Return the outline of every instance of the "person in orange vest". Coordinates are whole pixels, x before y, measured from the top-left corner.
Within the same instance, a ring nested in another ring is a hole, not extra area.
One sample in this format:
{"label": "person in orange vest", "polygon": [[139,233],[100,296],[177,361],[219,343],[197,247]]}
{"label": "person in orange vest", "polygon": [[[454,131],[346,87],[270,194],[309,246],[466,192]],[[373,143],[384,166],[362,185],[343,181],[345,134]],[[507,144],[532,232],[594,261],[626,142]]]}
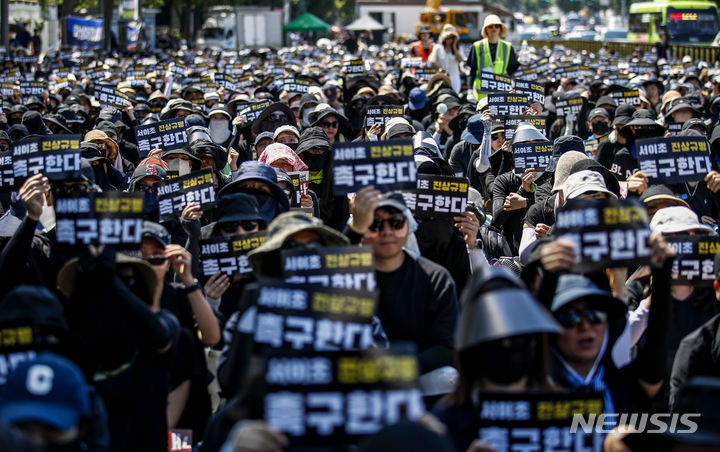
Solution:
{"label": "person in orange vest", "polygon": [[427,61],[429,56],[433,49],[434,45],[431,39],[432,35],[429,26],[420,26],[418,33],[418,41],[413,42],[412,47],[412,52],[413,56],[422,58],[423,63]]}
{"label": "person in orange vest", "polygon": [[519,62],[512,46],[509,42],[502,39],[507,33],[507,28],[497,15],[492,14],[485,17],[482,32],[483,39],[474,42],[467,59],[466,64],[470,70],[470,83],[477,99],[484,97],[480,92],[481,71],[488,70],[500,75],[511,75],[519,68]]}

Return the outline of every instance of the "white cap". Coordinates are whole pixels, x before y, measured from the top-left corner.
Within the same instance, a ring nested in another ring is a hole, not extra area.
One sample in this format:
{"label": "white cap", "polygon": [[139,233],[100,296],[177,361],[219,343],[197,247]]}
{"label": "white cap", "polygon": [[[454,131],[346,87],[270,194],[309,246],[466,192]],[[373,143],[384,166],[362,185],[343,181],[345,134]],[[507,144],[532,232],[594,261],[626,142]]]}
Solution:
{"label": "white cap", "polygon": [[292,133],[299,138],[300,138],[300,134],[296,127],[295,127],[291,125],[284,125],[279,127],[274,131],[273,140],[277,139],[280,134],[284,132],[290,132]]}
{"label": "white cap", "polygon": [[591,170],[582,170],[567,177],[563,186],[563,191],[565,199],[574,199],[586,193],[595,192],[600,192],[608,194],[612,199],[617,199],[617,196],[612,192],[608,190],[601,174]]}
{"label": "white cap", "polygon": [[712,228],[700,222],[696,213],[687,207],[681,206],[670,206],[658,210],[653,217],[649,225],[652,232],[669,233],[687,232],[695,230],[706,230],[709,234],[713,232]]}

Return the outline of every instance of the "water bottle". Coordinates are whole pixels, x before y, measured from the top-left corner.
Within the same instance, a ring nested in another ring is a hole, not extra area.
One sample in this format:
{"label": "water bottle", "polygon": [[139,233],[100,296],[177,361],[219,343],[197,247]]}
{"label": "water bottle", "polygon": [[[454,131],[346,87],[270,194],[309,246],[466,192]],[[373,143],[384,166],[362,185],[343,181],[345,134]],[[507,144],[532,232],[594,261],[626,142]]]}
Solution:
{"label": "water bottle", "polygon": [[442,115],[446,113],[447,111],[447,107],[443,102],[436,107],[437,114]]}

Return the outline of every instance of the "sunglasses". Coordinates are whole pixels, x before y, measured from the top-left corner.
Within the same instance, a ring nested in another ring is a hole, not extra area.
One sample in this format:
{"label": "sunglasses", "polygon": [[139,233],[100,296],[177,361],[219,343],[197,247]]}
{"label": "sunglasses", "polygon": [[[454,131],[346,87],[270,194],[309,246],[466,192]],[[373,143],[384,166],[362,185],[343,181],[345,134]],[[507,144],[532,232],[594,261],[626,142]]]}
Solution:
{"label": "sunglasses", "polygon": [[339,126],[339,122],[337,121],[333,121],[335,122],[323,122],[320,124],[322,128],[338,128]]}
{"label": "sunglasses", "polygon": [[284,120],[287,118],[285,114],[283,113],[277,113],[269,115],[269,119],[272,121],[277,122],[283,120]]}
{"label": "sunglasses", "polygon": [[300,248],[304,249],[323,248],[324,244],[317,240],[310,240],[306,242],[298,242],[294,240],[290,240],[284,244],[284,248],[289,249],[296,249]]}
{"label": "sunglasses", "polygon": [[259,228],[259,222],[254,220],[245,220],[239,221],[227,222],[219,223],[219,228],[224,232],[230,234],[236,232],[239,225],[244,231],[253,231]]}
{"label": "sunglasses", "polygon": [[407,219],[402,215],[397,215],[386,219],[378,218],[374,219],[373,223],[369,227],[368,229],[373,232],[380,232],[384,227],[386,221],[392,230],[399,230],[403,228]]}
{"label": "sunglasses", "polygon": [[497,24],[491,24],[493,25],[488,25],[487,28],[493,29],[497,28],[501,28],[501,26]]}
{"label": "sunglasses", "polygon": [[503,133],[494,133],[496,134],[492,134],[491,137],[493,141],[496,140],[500,139],[503,135]]}
{"label": "sunglasses", "polygon": [[593,325],[598,325],[606,322],[608,316],[606,312],[595,309],[587,309],[589,310],[573,311],[557,315],[556,317],[558,322],[565,328],[573,328],[581,324],[583,318]]}
{"label": "sunglasses", "polygon": [[163,265],[168,259],[168,257],[166,256],[152,256],[148,257],[143,257],[142,259],[150,264],[150,265],[157,266]]}

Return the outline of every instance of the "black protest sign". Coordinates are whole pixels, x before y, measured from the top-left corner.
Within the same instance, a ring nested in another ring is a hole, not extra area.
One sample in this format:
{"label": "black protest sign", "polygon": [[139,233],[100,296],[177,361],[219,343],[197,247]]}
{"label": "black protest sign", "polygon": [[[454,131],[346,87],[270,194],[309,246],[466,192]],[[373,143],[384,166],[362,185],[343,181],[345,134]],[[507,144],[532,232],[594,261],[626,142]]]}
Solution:
{"label": "black protest sign", "polygon": [[142,240],[143,223],[144,197],[143,193],[114,192],[110,192],[85,194],[81,197],[55,197],[54,208],[56,216],[56,235],[58,243],[73,245],[79,244],[110,245],[120,249],[138,249]]}
{"label": "black protest sign", "polygon": [[372,291],[376,287],[374,263],[372,250],[366,247],[347,246],[345,247],[328,247],[305,249],[297,249],[281,250],[281,257],[282,273],[287,283],[296,284],[313,284],[340,289],[348,289]]}
{"label": "black protest sign", "polygon": [[544,172],[552,157],[553,145],[550,141],[544,142],[520,143],[512,145],[513,156],[514,160],[514,170],[516,174],[522,174],[526,169],[531,168],[538,172]]}
{"label": "black protest sign", "polygon": [[237,273],[244,274],[252,271],[247,254],[267,241],[267,231],[247,234],[240,236],[235,236],[215,237],[199,240],[201,268],[203,276],[208,278],[221,271],[229,276],[231,276]]}
{"label": "black protest sign", "polygon": [[130,100],[128,95],[111,86],[103,85],[97,85],[95,88],[94,96],[101,105],[113,106],[121,109],[125,108],[125,102]]}
{"label": "black protest sign", "polygon": [[373,345],[372,321],[377,301],[377,292],[337,289],[327,287],[264,282],[256,291],[255,305],[257,310],[252,335],[258,349],[273,349],[316,351],[365,350]]}
{"label": "black protest sign", "polygon": [[238,116],[241,116],[244,124],[248,124],[255,120],[262,112],[266,108],[271,105],[272,102],[269,100],[264,100],[262,101],[253,103],[249,105],[243,109],[238,113]]}
{"label": "black protest sign", "polygon": [[271,427],[288,435],[291,446],[310,447],[323,447],[327,450],[345,449],[347,445],[360,442],[363,437],[375,434],[386,426],[395,424],[404,419],[413,421],[419,418],[425,410],[421,392],[417,385],[418,367],[416,355],[408,350],[382,350],[378,349],[361,352],[328,353],[305,355],[273,352],[268,359],[265,374],[264,419]]}
{"label": "black protest sign", "polygon": [[508,76],[496,74],[491,71],[481,71],[480,78],[481,85],[480,88],[480,92],[487,93],[494,93],[509,92],[513,87],[512,78]]}
{"label": "black protest sign", "polygon": [[283,90],[289,93],[307,93],[311,85],[311,81],[306,79],[292,78],[287,78],[282,80],[282,90]]}
{"label": "black protest sign", "polygon": [[254,86],[254,81],[251,75],[247,75],[238,78],[235,80],[233,88],[231,89],[226,86],[226,89],[232,91],[237,91],[246,90]]}
{"label": "black protest sign", "polygon": [[81,161],[80,150],[81,135],[48,135],[44,137],[24,139],[12,145],[12,159],[14,182],[18,185],[27,178],[35,174],[40,173],[52,180],[59,180],[78,177],[80,173],[80,165]]}
{"label": "black protest sign", "polygon": [[492,94],[488,95],[488,103],[491,114],[495,117],[513,115],[523,115],[529,104],[529,100],[528,96],[513,94],[504,93],[500,94]]}
{"label": "black protest sign", "polygon": [[556,113],[558,117],[565,117],[569,119],[574,119],[582,108],[583,104],[583,98],[579,96],[574,97],[557,99],[554,103],[556,108]]}
{"label": "black protest sign", "polygon": [[86,72],[86,75],[89,79],[94,81],[102,79],[105,77],[105,73],[106,71],[104,67],[100,66],[96,66],[96,67],[88,69]]}
{"label": "black protest sign", "polygon": [[236,91],[235,79],[234,77],[226,73],[215,72],[214,77],[214,81],[216,86],[225,88],[226,91]]}
{"label": "black protest sign", "polygon": [[572,269],[579,272],[603,271],[607,268],[641,265],[649,261],[650,250],[647,242],[650,235],[648,214],[644,205],[635,199],[620,200],[612,199],[600,200],[570,199],[556,214],[555,233],[559,240],[565,240],[574,244],[579,262]]}
{"label": "black protest sign", "polygon": [[618,105],[627,104],[635,106],[639,106],[641,103],[640,97],[640,93],[638,89],[615,91],[610,94],[612,98],[616,101]]}
{"label": "black protest sign", "polygon": [[309,184],[309,171],[299,171],[297,172],[289,172],[288,174],[291,178],[292,182],[295,192],[295,197],[290,200],[290,207],[300,207],[301,203],[303,197],[308,196]]}
{"label": "black protest sign", "polygon": [[513,75],[516,77],[521,77],[523,80],[532,81],[538,80],[539,76],[539,73],[543,73],[534,67],[522,67],[516,71]]}
{"label": "black protest sign", "polygon": [[681,184],[686,182],[703,180],[712,169],[712,164],[710,156],[710,145],[704,137],[694,136],[672,136],[665,138],[653,138],[636,141],[637,156],[640,170],[648,177],[651,183],[670,184]]}
{"label": "black protest sign", "polygon": [[363,59],[358,59],[354,60],[346,60],[343,65],[344,72],[348,75],[357,74],[361,74],[365,73],[365,65]]}
{"label": "black protest sign", "polygon": [[144,125],[134,126],[135,133],[139,155],[143,158],[153,149],[158,148],[165,151],[181,149],[188,144],[188,137],[186,131],[186,123],[184,118],[175,118]]}
{"label": "black protest sign", "polygon": [[676,254],[673,261],[672,283],[696,286],[712,286],[715,279],[714,257],[717,252],[720,245],[720,238],[716,236],[700,235],[685,235],[681,236],[670,236],[665,238],[675,250]]}
{"label": "black protest sign", "polygon": [[21,93],[24,99],[26,99],[31,96],[41,96],[43,92],[48,90],[48,85],[46,82],[34,81],[21,81],[19,85]]}
{"label": "black protest sign", "polygon": [[404,112],[403,106],[393,105],[373,105],[367,107],[365,118],[365,127],[369,129],[371,127],[376,124],[382,126],[389,120],[394,117],[402,117]]}
{"label": "black protest sign", "polygon": [[175,178],[169,181],[163,181],[155,185],[156,193],[158,197],[160,220],[168,220],[179,217],[185,207],[190,203],[198,203],[202,208],[202,210],[208,210],[214,207],[215,203],[215,192],[213,181],[212,170],[208,168]]}
{"label": "black protest sign", "polygon": [[421,219],[455,217],[466,211],[469,184],[466,178],[458,177],[434,176],[419,174],[416,189],[403,191],[403,196],[406,204],[416,218]]}
{"label": "black protest sign", "polygon": [[545,88],[544,84],[535,82],[530,80],[523,80],[515,79],[513,82],[513,86],[515,90],[515,93],[528,96],[531,103],[538,102],[544,105],[545,99]]}
{"label": "black protest sign", "polygon": [[13,95],[13,93],[15,85],[13,82],[2,82],[0,85],[0,93],[4,98],[5,96],[9,97]]}
{"label": "black protest sign", "polygon": [[438,69],[430,67],[419,67],[414,70],[414,76],[418,81],[425,82],[429,81],[432,77],[438,73]]}
{"label": "black protest sign", "polygon": [[413,146],[410,140],[348,142],[336,143],[333,154],[333,187],[335,195],[339,196],[355,192],[369,185],[374,185],[377,189],[385,191],[415,188],[416,182],[416,166],[414,160]]}
{"label": "black protest sign", "polygon": [[574,452],[601,451],[605,435],[593,429],[587,432],[582,429],[582,424],[573,432],[575,416],[583,416],[583,419],[594,419],[603,413],[604,405],[602,393],[585,392],[566,393],[560,392],[483,392],[478,395],[479,402],[476,424],[479,439],[498,452],[521,451],[557,451]]}
{"label": "black protest sign", "polygon": [[547,116],[519,115],[512,115],[510,116],[505,116],[504,121],[505,133],[505,140],[511,140],[520,122],[527,122],[531,124],[544,135],[547,136],[546,130],[547,130]]}
{"label": "black protest sign", "polygon": [[18,188],[15,183],[15,179],[13,167],[13,161],[11,155],[4,155],[0,157],[0,191],[9,191]]}
{"label": "black protest sign", "polygon": [[429,66],[421,57],[409,57],[401,59],[401,66],[403,69],[422,68]]}

